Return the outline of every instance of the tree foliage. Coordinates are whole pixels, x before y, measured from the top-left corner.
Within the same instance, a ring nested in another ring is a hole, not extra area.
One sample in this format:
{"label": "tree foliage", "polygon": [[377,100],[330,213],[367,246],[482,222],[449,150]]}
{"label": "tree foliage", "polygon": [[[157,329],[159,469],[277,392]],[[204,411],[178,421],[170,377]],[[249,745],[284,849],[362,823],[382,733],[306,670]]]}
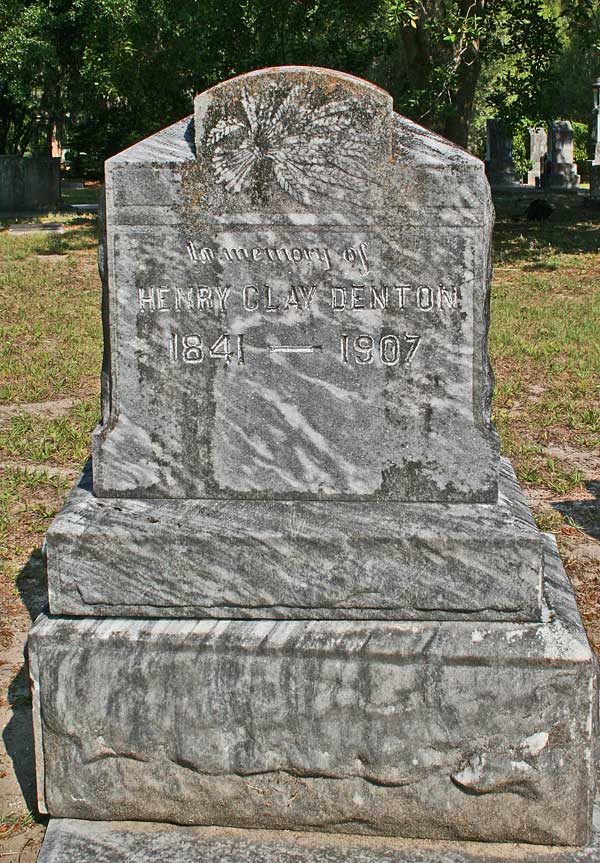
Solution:
{"label": "tree foliage", "polygon": [[560,58],[584,41],[590,67],[596,62],[598,43],[589,34],[600,0],[573,0],[566,15],[557,0],[0,0],[0,152],[17,152],[48,145],[52,129],[67,121],[69,147],[101,159],[190,112],[193,94],[227,77],[263,66],[296,63],[327,66],[361,75],[391,91],[397,110],[465,145],[477,114],[501,115],[513,123],[548,111],[546,95],[552,77],[561,73]]}

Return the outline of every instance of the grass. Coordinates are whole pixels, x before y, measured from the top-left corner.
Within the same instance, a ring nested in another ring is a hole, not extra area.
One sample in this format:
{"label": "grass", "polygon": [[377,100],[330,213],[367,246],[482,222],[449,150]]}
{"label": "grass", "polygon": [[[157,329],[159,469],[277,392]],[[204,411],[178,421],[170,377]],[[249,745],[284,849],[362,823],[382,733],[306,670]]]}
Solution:
{"label": "grass", "polygon": [[61,217],[67,229],[64,234],[40,234],[12,235],[7,232],[0,233],[0,303],[3,309],[0,324],[0,404],[42,401],[70,396],[89,395],[96,390],[101,354],[100,300],[101,294],[96,262],[97,235],[95,218]]}
{"label": "grass", "polygon": [[528,223],[515,217],[516,202],[499,206],[495,238],[495,271],[492,296],[492,324],[490,332],[490,351],[497,378],[494,406],[495,419],[501,438],[503,451],[514,460],[520,481],[562,494],[583,486],[584,474],[573,462],[573,452],[596,452],[600,447],[600,291],[597,280],[600,263],[600,222],[583,208],[581,199],[557,199],[555,212],[547,224]]}
{"label": "grass", "polygon": [[61,185],[61,200],[63,205],[98,203],[99,201],[101,187],[100,183],[94,182],[86,182],[83,189],[69,189]]}
{"label": "grass", "polygon": [[49,419],[23,413],[12,417],[0,430],[0,453],[4,456],[32,463],[41,464],[46,463],[57,466],[64,466],[85,461],[90,447],[90,431],[97,422],[99,414],[98,398],[78,402],[64,415]]}
{"label": "grass", "polygon": [[[52,519],[62,504],[65,494],[72,483],[68,476],[60,474],[53,475],[45,470],[26,468],[12,468],[0,467],[0,559],[4,560],[3,577],[12,579],[18,574],[24,563],[32,558],[32,550],[41,546],[46,531]],[[35,568],[35,556],[28,566]]]}
{"label": "grass", "polygon": [[35,816],[30,810],[26,814],[16,815],[6,815],[0,812],[0,840],[14,834],[31,826],[35,823]]}
{"label": "grass", "polygon": [[[10,607],[19,595],[17,580],[38,580],[43,572],[39,551],[46,531],[89,452],[90,433],[99,415],[98,391],[102,349],[100,312],[101,288],[97,267],[97,219],[62,213],[40,217],[40,221],[60,221],[66,227],[65,234],[12,234],[0,230],[0,302],[2,309],[0,324],[0,550],[2,591]],[[38,403],[34,413],[18,410],[18,405]],[[68,399],[58,412],[47,403]],[[2,415],[2,405],[17,406],[11,415]]]}

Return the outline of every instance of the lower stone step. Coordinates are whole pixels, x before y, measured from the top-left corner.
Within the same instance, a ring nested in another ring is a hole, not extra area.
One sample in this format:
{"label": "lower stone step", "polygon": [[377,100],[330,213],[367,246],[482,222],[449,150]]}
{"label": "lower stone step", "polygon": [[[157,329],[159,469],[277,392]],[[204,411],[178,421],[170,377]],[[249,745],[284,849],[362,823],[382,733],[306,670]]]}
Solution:
{"label": "lower stone step", "polygon": [[544,620],[538,623],[454,622],[143,620],[39,617],[30,635],[30,666],[33,681],[39,805],[54,817],[112,821],[116,819],[259,829],[316,831],[451,840],[583,845],[588,841],[595,788],[596,669],[555,544],[547,538]]}
{"label": "lower stone step", "polygon": [[598,863],[600,859],[600,807],[597,803],[594,809],[594,828],[591,843],[584,848],[499,843],[445,842],[305,833],[208,827],[183,827],[143,822],[101,822],[61,819],[51,820],[37,863],[165,863]]}

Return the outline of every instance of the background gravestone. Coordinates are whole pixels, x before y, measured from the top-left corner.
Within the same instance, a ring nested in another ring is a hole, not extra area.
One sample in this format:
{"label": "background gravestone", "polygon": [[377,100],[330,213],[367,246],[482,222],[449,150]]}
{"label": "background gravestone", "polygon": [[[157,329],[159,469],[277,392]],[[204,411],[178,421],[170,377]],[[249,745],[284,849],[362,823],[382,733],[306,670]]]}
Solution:
{"label": "background gravestone", "polygon": [[560,190],[566,190],[576,188],[579,184],[579,179],[574,162],[574,144],[573,131],[570,121],[554,121],[549,124],[548,137],[548,156],[546,164],[545,184],[549,189]]}
{"label": "background gravestone", "polygon": [[527,183],[534,186],[540,185],[542,173],[542,163],[547,153],[547,133],[545,129],[538,127],[528,129],[529,140],[528,141],[528,158],[530,159],[532,166],[527,175]]}
{"label": "background gravestone", "polygon": [[60,158],[39,156],[23,158],[11,155],[0,155],[0,211],[8,212],[46,209],[57,206],[60,202]]}
{"label": "background gravestone", "polygon": [[109,160],[106,172],[106,213],[101,265],[105,290],[105,353],[102,422],[94,436],[93,481],[87,470],[47,535],[50,614],[39,618],[30,636],[40,808],[58,818],[151,820],[187,824],[575,845],[588,841],[595,784],[596,682],[594,662],[554,543],[536,530],[509,462],[499,459],[489,412],[492,382],[487,355],[492,207],[481,161],[393,112],[389,95],[366,82],[329,70],[286,67],[247,74],[200,94],[190,117]]}
{"label": "background gravestone", "polygon": [[512,135],[507,129],[503,120],[496,118],[486,120],[486,150],[485,163],[487,176],[492,188],[511,187],[519,185],[519,178],[517,174],[513,158],[513,146]]}

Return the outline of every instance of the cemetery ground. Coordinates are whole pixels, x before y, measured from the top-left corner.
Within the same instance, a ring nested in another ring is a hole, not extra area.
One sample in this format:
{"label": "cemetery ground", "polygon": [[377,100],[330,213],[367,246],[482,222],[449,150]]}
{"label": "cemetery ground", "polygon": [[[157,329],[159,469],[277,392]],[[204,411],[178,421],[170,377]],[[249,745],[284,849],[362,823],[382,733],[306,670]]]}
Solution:
{"label": "cemetery ground", "polygon": [[[100,289],[96,256],[96,218],[52,213],[41,221],[59,221],[66,226],[64,234],[8,234],[8,221],[0,222],[0,558],[0,723],[4,737],[0,752],[0,857],[25,863],[35,860],[45,823],[36,813],[29,689],[22,652],[29,626],[46,602],[42,550],[43,536],[88,455],[91,430],[98,418],[98,383],[101,358]],[[513,461],[540,528],[556,534],[562,557],[576,590],[579,606],[591,643],[600,655],[600,293],[597,275],[600,264],[600,215],[584,209],[582,196],[555,196],[555,211],[546,224],[527,222],[524,215],[529,198],[498,195],[490,347],[496,375],[495,418],[504,451]]]}

